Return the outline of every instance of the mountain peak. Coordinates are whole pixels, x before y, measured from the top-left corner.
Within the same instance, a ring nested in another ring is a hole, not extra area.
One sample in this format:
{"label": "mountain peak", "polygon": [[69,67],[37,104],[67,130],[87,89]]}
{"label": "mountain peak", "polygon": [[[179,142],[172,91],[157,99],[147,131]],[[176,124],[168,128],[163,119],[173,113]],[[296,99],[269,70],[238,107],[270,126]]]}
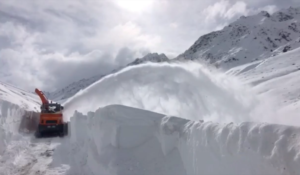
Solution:
{"label": "mountain peak", "polygon": [[169,59],[166,55],[162,53],[163,54],[153,53],[148,53],[148,54],[141,58],[137,58],[136,60],[129,64],[127,65],[135,65],[147,62],[165,62],[169,61]]}
{"label": "mountain peak", "polygon": [[272,16],[266,11],[262,11],[258,14],[264,17],[267,17],[268,18]]}

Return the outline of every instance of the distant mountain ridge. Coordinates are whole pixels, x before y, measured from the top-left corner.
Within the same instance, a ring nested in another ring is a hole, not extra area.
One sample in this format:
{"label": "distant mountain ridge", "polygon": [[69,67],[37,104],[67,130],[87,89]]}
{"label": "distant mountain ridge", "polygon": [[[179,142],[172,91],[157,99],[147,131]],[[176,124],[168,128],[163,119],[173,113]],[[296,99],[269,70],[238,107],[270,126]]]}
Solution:
{"label": "distant mountain ridge", "polygon": [[[56,100],[64,100],[72,96],[82,89],[83,89],[107,75],[95,75],[95,76],[88,78],[82,79],[78,81],[74,82],[63,88],[59,90],[52,92],[45,92],[45,94],[49,99]],[[130,63],[123,67],[121,67],[112,71],[111,73],[114,73],[126,67],[135,65],[142,64],[148,62],[167,62],[169,61],[168,57],[164,54],[152,53],[150,53],[144,56],[145,57],[135,59],[134,61]]]}
{"label": "distant mountain ridge", "polygon": [[227,70],[233,67],[265,58],[300,47],[300,8],[294,8],[290,7],[290,8],[279,11],[271,15],[267,12],[263,11],[255,15],[245,17],[244,15],[234,22],[225,27],[221,30],[212,32],[202,36],[186,51],[175,58],[175,60],[196,60],[215,65],[217,67]]}

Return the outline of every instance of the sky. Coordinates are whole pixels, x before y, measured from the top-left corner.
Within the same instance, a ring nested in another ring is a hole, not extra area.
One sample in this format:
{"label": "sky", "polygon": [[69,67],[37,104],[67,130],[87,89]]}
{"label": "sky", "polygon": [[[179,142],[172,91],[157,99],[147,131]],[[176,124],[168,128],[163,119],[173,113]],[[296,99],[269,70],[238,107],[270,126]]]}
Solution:
{"label": "sky", "polygon": [[282,8],[287,8],[291,6],[300,6],[299,0],[246,0],[242,1],[234,0],[66,0],[62,1],[54,0],[29,0],[25,1],[15,0],[0,0],[0,82],[10,83],[26,90],[33,91],[35,87],[48,91],[52,91],[62,88],[71,83],[80,79],[100,74],[105,74],[121,66],[128,64],[136,58],[140,58],[150,52],[165,53],[169,58],[173,58],[185,51],[202,35],[222,28],[242,15],[251,15],[264,10],[272,13]]}

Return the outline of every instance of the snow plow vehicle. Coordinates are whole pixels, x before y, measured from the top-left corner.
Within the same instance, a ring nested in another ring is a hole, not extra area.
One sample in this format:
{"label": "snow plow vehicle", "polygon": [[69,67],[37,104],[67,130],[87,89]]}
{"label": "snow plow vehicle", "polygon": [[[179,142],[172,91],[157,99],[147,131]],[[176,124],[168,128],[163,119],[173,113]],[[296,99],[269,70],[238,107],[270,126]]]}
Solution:
{"label": "snow plow vehicle", "polygon": [[45,96],[43,92],[36,88],[35,91],[36,93],[40,98],[42,102],[40,109],[41,109],[41,112],[38,120],[39,120],[37,128],[35,132],[35,138],[39,138],[47,136],[52,136],[54,135],[62,137],[68,134],[68,123],[63,121],[63,114],[62,112],[64,108],[61,104],[49,102],[49,101]]}

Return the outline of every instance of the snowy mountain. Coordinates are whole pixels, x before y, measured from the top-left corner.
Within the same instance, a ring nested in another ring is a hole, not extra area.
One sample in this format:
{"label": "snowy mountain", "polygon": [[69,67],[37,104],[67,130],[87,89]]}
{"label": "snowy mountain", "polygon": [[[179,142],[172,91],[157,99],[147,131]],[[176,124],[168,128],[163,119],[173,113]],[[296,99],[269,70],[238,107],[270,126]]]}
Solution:
{"label": "snowy mountain", "polygon": [[[271,15],[267,12],[263,11],[255,15],[246,17],[244,16],[219,31],[215,31],[202,36],[186,51],[171,61],[164,54],[150,53],[142,58],[138,58],[125,67],[148,62],[171,62],[179,60],[198,60],[210,63],[222,69],[226,70],[249,63],[253,63],[294,49],[300,47],[300,8],[291,8],[293,7],[276,12]],[[45,94],[50,98],[56,100],[63,100],[63,101],[106,75],[95,75],[95,76],[77,81],[60,90]],[[111,72],[113,73],[123,69],[123,67]]]}
{"label": "snowy mountain", "polygon": [[[95,75],[95,76],[88,78],[82,79],[78,81],[72,83],[62,89],[52,92],[45,92],[45,95],[50,99],[62,102],[66,100],[68,98],[72,96],[81,90],[87,87],[95,82],[100,79],[106,76],[107,75]],[[122,67],[118,69],[113,70],[110,74],[117,72],[129,66],[137,65],[149,62],[167,62],[169,61],[168,57],[164,54],[153,53],[149,53],[142,58],[138,58],[124,67]]]}
{"label": "snowy mountain", "polygon": [[300,8],[291,8],[293,7],[276,12],[271,15],[267,12],[263,11],[255,15],[247,17],[243,16],[221,30],[212,32],[202,36],[187,50],[176,58],[176,60],[198,60],[210,63],[220,68],[227,70],[234,67],[259,60],[298,48],[300,45]]}

